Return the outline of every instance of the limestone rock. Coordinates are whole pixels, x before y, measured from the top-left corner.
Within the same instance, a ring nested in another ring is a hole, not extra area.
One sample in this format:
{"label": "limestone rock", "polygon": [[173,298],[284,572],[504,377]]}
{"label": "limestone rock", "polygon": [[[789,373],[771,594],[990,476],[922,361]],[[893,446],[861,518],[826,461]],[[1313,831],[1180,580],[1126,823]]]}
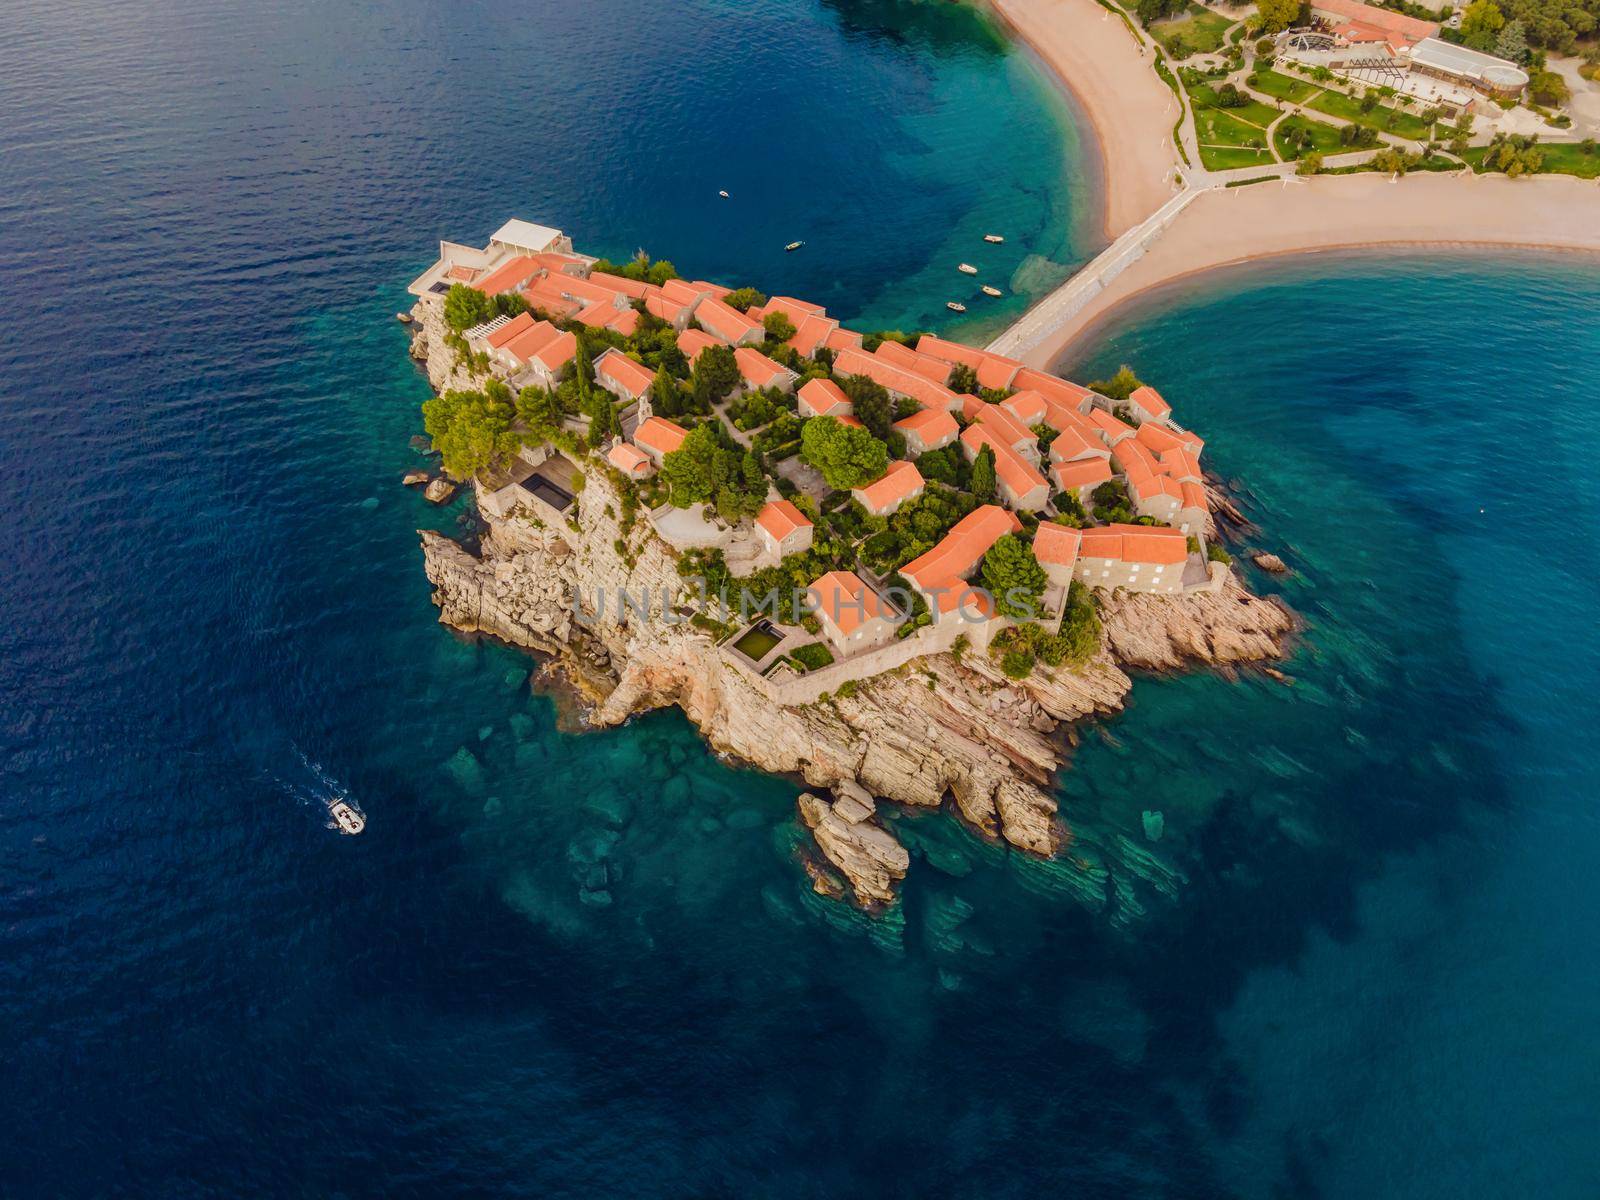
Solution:
{"label": "limestone rock", "polygon": [[1280,574],[1287,573],[1288,568],[1281,558],[1276,555],[1265,552],[1257,552],[1252,555],[1252,560],[1256,566],[1271,573]]}
{"label": "limestone rock", "polygon": [[891,903],[894,898],[893,884],[904,878],[909,866],[909,854],[889,831],[873,823],[854,824],[842,819],[826,801],[810,793],[803,793],[797,801],[800,813],[825,857],[846,879],[858,905],[865,907]]}
{"label": "limestone rock", "polygon": [[1169,670],[1190,661],[1219,664],[1280,658],[1298,624],[1289,609],[1275,597],[1263,598],[1251,593],[1230,573],[1220,591],[1179,596],[1118,592],[1102,597],[1100,614],[1109,650],[1120,662],[1134,667]]}
{"label": "limestone rock", "polygon": [[429,472],[420,469],[406,472],[401,481],[403,486],[413,486],[429,482]]}
{"label": "limestone rock", "polygon": [[449,500],[455,494],[455,488],[446,478],[438,477],[429,482],[424,492],[425,499],[436,504],[441,504]]}

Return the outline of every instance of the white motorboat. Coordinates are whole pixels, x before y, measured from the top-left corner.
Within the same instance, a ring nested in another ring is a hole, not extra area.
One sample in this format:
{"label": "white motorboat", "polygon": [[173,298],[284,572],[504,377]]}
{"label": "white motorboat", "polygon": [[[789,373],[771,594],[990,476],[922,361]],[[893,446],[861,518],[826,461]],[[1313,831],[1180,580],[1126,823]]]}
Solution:
{"label": "white motorboat", "polygon": [[343,800],[334,800],[329,803],[329,812],[333,817],[340,832],[347,835],[355,835],[361,833],[365,826],[365,817],[359,811]]}

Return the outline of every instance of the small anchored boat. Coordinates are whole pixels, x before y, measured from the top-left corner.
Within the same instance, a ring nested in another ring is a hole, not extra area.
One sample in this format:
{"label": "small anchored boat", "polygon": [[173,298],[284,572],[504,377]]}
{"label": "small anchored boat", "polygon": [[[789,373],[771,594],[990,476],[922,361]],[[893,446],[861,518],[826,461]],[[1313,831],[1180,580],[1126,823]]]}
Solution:
{"label": "small anchored boat", "polygon": [[1005,240],[1003,236],[991,233],[984,235],[984,241],[993,244],[1001,244]]}
{"label": "small anchored boat", "polygon": [[718,194],[722,198],[729,198],[729,192],[725,190],[719,190]]}
{"label": "small anchored boat", "polygon": [[804,245],[804,241],[795,241],[786,245],[784,248],[787,252],[792,252],[797,250]]}
{"label": "small anchored boat", "polygon": [[981,285],[981,291],[986,295],[992,297],[1000,297],[1004,294],[1000,289],[987,285]]}
{"label": "small anchored boat", "polygon": [[952,301],[953,302],[947,302],[946,307],[952,311],[959,313],[964,313],[968,310],[965,305],[961,303]]}
{"label": "small anchored boat", "polygon": [[365,826],[365,819],[363,815],[343,800],[336,800],[329,803],[329,810],[342,834],[353,835],[361,833]]}
{"label": "small anchored boat", "polygon": [[977,268],[971,264],[962,262],[958,264],[957,268],[961,273],[971,275],[977,274]]}

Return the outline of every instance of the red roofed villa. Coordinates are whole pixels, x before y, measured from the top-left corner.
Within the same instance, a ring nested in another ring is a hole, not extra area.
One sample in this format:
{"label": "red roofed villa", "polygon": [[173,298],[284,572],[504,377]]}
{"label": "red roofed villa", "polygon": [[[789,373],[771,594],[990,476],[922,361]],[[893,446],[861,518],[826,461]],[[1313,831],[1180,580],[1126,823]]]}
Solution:
{"label": "red roofed villa", "polygon": [[809,588],[824,635],[841,657],[882,645],[894,639],[898,614],[853,572],[833,571],[814,581]]}
{"label": "red roofed villa", "polygon": [[851,491],[852,496],[869,512],[878,516],[887,516],[897,511],[904,503],[921,495],[925,487],[925,481],[913,463],[906,461],[896,461],[889,463],[884,475],[873,482]]}
{"label": "red roofed villa", "polygon": [[641,422],[633,435],[633,443],[659,468],[665,455],[679,449],[688,432],[673,422],[657,416],[652,416]]}

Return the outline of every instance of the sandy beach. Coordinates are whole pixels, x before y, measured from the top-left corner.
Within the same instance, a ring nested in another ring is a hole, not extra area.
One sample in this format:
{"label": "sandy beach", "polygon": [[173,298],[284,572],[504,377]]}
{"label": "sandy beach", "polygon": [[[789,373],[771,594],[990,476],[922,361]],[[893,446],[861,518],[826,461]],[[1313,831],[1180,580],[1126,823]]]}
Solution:
{"label": "sandy beach", "polygon": [[1027,351],[1025,359],[1040,368],[1054,363],[1075,342],[1141,293],[1220,267],[1293,254],[1377,246],[1538,248],[1600,254],[1600,184],[1562,175],[1515,180],[1500,176],[1412,175],[1396,182],[1383,175],[1362,174],[1306,180],[1295,179],[1202,192],[1143,256],[1116,276],[1088,305]]}
{"label": "sandy beach", "polygon": [[1174,193],[1176,154],[1170,134],[1181,110],[1176,97],[1154,72],[1152,62],[1120,19],[1092,0],[991,0],[995,11],[1043,60],[1064,87],[1074,96],[1091,121],[1103,166],[1106,203],[1104,226],[1108,241],[1140,222]]}

